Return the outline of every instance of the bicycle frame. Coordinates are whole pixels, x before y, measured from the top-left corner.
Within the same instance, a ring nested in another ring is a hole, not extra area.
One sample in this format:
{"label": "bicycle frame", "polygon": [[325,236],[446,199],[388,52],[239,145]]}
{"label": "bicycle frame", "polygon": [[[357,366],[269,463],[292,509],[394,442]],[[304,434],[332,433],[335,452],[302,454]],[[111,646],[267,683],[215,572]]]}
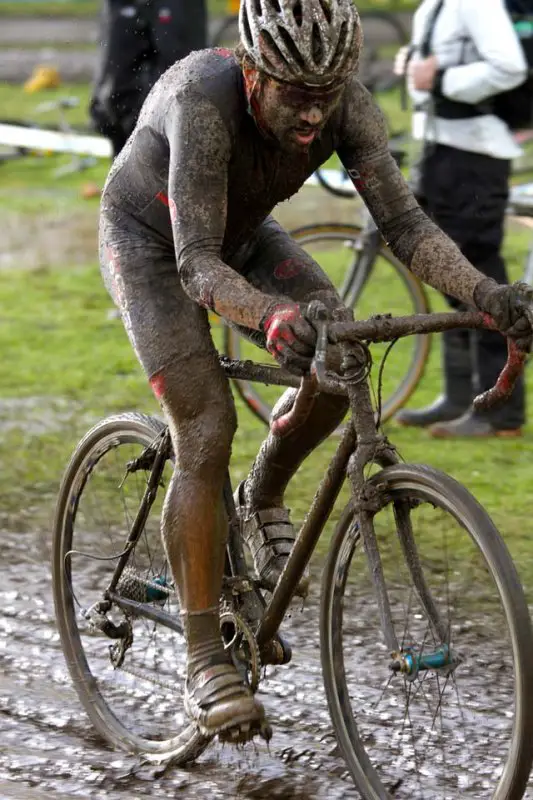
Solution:
{"label": "bicycle frame", "polygon": [[372,217],[367,209],[363,206],[362,213],[364,223],[354,251],[354,259],[347,272],[340,293],[341,298],[345,305],[351,308],[356,306],[357,301],[369,278],[382,244],[381,235]]}
{"label": "bicycle frame", "polygon": [[[347,475],[351,485],[353,502],[375,589],[385,641],[391,653],[399,650],[386,588],[379,549],[371,518],[380,509],[378,493],[367,490],[364,468],[374,462],[383,467],[397,463],[399,459],[394,448],[377,429],[368,380],[369,352],[361,340],[386,341],[415,332],[435,332],[458,327],[477,328],[490,325],[490,321],[477,312],[456,312],[397,318],[377,318],[357,323],[335,323],[330,326],[331,339],[339,343],[343,359],[343,377],[332,377],[325,369],[328,334],[327,323],[317,321],[318,340],[311,378],[299,379],[279,368],[220,358],[228,378],[244,377],[249,380],[288,386],[301,385],[300,395],[311,404],[314,392],[302,391],[311,382],[315,387],[330,393],[348,395],[353,420],[347,427],[314,497],[308,514],[299,532],[278,584],[266,605],[249,578],[228,475],[224,489],[224,498],[229,515],[229,534],[227,560],[230,574],[246,597],[250,622],[257,624],[256,639],[261,651],[271,642],[283,621],[297,585],[310,559]],[[113,602],[127,611],[143,615],[181,633],[180,620],[148,603],[140,603],[120,596],[115,590],[129,556],[141,534],[160,482],[165,462],[171,452],[170,434],[166,428],[158,439],[128,466],[128,470],[151,467],[150,478],[136,518],[103,600],[97,604],[97,610],[105,614]],[[446,627],[429,592],[418,557],[408,515],[400,505],[395,508],[403,549],[415,588],[441,641],[446,641]],[[513,382],[523,367],[525,356],[510,351],[509,370],[502,373],[496,388],[487,393],[510,393]],[[452,653],[443,651],[429,655],[441,666],[451,663]],[[112,638],[122,638],[123,628],[108,621],[110,628],[104,632]],[[292,410],[285,416],[297,419],[296,425],[303,424],[297,398]],[[283,431],[283,425],[277,419],[272,425]],[[355,327],[360,331],[358,340],[353,340]]]}

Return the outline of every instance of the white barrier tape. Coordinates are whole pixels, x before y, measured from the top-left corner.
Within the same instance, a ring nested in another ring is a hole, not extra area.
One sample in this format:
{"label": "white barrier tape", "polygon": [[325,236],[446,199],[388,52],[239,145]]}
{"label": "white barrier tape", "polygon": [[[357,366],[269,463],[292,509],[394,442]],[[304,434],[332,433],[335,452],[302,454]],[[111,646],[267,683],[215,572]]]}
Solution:
{"label": "white barrier tape", "polygon": [[46,130],[5,124],[0,123],[0,144],[15,147],[27,148],[33,150],[84,155],[90,155],[103,158],[111,158],[112,154],[111,143],[105,138],[97,136]]}

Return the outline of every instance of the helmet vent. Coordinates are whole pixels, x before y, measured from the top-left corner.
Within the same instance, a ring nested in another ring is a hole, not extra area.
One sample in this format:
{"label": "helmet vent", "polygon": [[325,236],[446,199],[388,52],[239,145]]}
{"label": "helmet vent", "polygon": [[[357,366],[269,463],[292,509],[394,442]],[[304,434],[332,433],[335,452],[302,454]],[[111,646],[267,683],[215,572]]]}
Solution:
{"label": "helmet vent", "polygon": [[278,14],[282,13],[281,5],[279,1],[280,0],[268,0],[269,4],[273,7]]}
{"label": "helmet vent", "polygon": [[345,51],[347,39],[347,35],[348,25],[346,22],[343,22],[340,29],[338,43],[333,61],[333,65],[338,65],[342,61]]}
{"label": "helmet vent", "polygon": [[278,26],[278,33],[280,37],[283,41],[293,60],[297,63],[300,68],[305,69],[305,62],[303,58],[290,35],[283,26]]}
{"label": "helmet vent", "polygon": [[280,50],[272,35],[266,30],[262,30],[261,35],[261,51],[263,58],[268,64],[271,67],[277,67],[279,70],[279,66],[286,63],[286,58]]}
{"label": "helmet vent", "polygon": [[257,16],[261,17],[263,12],[262,9],[262,5],[261,0],[254,0],[254,4],[255,12]]}
{"label": "helmet vent", "polygon": [[303,14],[301,2],[297,2],[293,9],[293,14],[296,24],[301,28],[303,21]]}
{"label": "helmet vent", "polygon": [[[247,12],[244,6],[244,10],[241,16],[241,19],[243,27],[243,37],[248,47],[253,41],[253,37],[251,31]],[[256,0],[257,3],[261,0]]]}
{"label": "helmet vent", "polygon": [[321,33],[319,25],[315,22],[313,23],[311,40],[312,44],[312,57],[315,64],[319,64],[322,62],[324,51]]}
{"label": "helmet vent", "polygon": [[332,20],[331,5],[329,0],[319,0],[323,13],[329,25]]}

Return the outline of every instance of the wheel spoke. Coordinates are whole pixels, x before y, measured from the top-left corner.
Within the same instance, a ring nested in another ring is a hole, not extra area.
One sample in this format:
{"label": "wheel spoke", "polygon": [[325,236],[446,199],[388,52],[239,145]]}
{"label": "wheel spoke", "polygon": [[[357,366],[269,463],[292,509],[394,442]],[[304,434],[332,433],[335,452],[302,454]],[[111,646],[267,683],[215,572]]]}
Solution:
{"label": "wheel spoke", "polygon": [[[207,742],[189,724],[179,703],[185,660],[185,647],[183,636],[156,621],[138,615],[128,616],[115,604],[102,616],[93,604],[101,599],[115,567],[116,560],[101,560],[103,541],[105,556],[121,553],[147,487],[150,471],[145,469],[126,471],[126,464],[139,457],[158,434],[159,423],[131,423],[131,415],[126,415],[124,424],[110,422],[107,437],[105,424],[93,442],[81,443],[83,458],[78,470],[86,476],[77,505],[71,502],[72,487],[80,485],[73,474],[62,488],[65,509],[74,509],[66,514],[66,523],[55,532],[54,547],[58,553],[57,562],[70,550],[78,550],[88,555],[72,559],[72,588],[85,609],[91,609],[91,623],[73,614],[71,605],[63,603],[64,591],[59,587],[65,580],[64,568],[54,577],[54,586],[59,610],[58,619],[63,644],[76,687],[93,723],[115,746],[128,741],[132,748],[147,752],[164,752],[165,746],[178,753],[201,752]],[[127,598],[152,603],[174,615],[178,613],[178,604],[159,529],[159,520],[164,493],[161,489],[157,494],[140,536],[125,568],[122,590]],[[122,638],[111,639],[104,633],[103,623],[117,627]],[[154,596],[154,580],[161,581],[161,594]],[[79,674],[92,675],[92,681],[80,680]],[[173,466],[168,462],[164,469],[170,473]],[[131,642],[127,637],[128,625],[131,630]],[[149,595],[146,582],[153,587]]]}
{"label": "wheel spoke", "polygon": [[[533,639],[519,579],[489,517],[475,504],[466,491],[452,480],[428,468],[397,464],[374,477],[384,496],[383,505],[373,518],[392,618],[401,651],[389,659],[384,651],[379,609],[361,540],[350,550],[346,544],[354,514],[349,508],[339,524],[325,578],[325,609],[332,627],[341,625],[341,632],[323,640],[326,686],[334,723],[349,764],[363,763],[362,748],[376,772],[351,770],[363,796],[394,787],[393,798],[492,798],[498,800],[508,797],[511,785],[521,797],[533,758],[532,724],[528,715],[515,716],[518,707],[527,708],[533,694],[529,682],[516,680],[521,670],[529,671],[528,652],[533,660]],[[413,551],[408,563],[394,511],[398,504],[411,505],[412,536],[406,540]],[[418,562],[427,590],[420,594],[414,584],[412,564]],[[445,641],[440,640],[432,623],[434,609],[438,612]],[[524,608],[523,617],[515,616],[515,608]],[[351,735],[355,723],[358,737]]]}

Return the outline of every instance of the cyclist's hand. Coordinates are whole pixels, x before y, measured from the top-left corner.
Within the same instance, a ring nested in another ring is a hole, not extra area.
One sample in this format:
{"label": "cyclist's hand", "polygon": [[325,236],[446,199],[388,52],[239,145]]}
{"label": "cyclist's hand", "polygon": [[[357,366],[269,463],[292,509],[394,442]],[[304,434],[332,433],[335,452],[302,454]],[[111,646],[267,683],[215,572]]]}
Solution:
{"label": "cyclist's hand", "polygon": [[266,348],[271,353],[281,366],[299,375],[309,371],[314,354],[316,342],[316,332],[313,326],[304,318],[305,308],[296,303],[284,303],[274,304],[269,308],[260,326],[266,337]]}
{"label": "cyclist's hand", "polygon": [[527,352],[531,349],[533,332],[527,305],[524,299],[523,293],[518,291],[517,287],[513,285],[498,285],[493,279],[487,278],[480,281],[474,289],[474,301],[478,309],[490,315],[501,332],[515,341],[520,350]]}

